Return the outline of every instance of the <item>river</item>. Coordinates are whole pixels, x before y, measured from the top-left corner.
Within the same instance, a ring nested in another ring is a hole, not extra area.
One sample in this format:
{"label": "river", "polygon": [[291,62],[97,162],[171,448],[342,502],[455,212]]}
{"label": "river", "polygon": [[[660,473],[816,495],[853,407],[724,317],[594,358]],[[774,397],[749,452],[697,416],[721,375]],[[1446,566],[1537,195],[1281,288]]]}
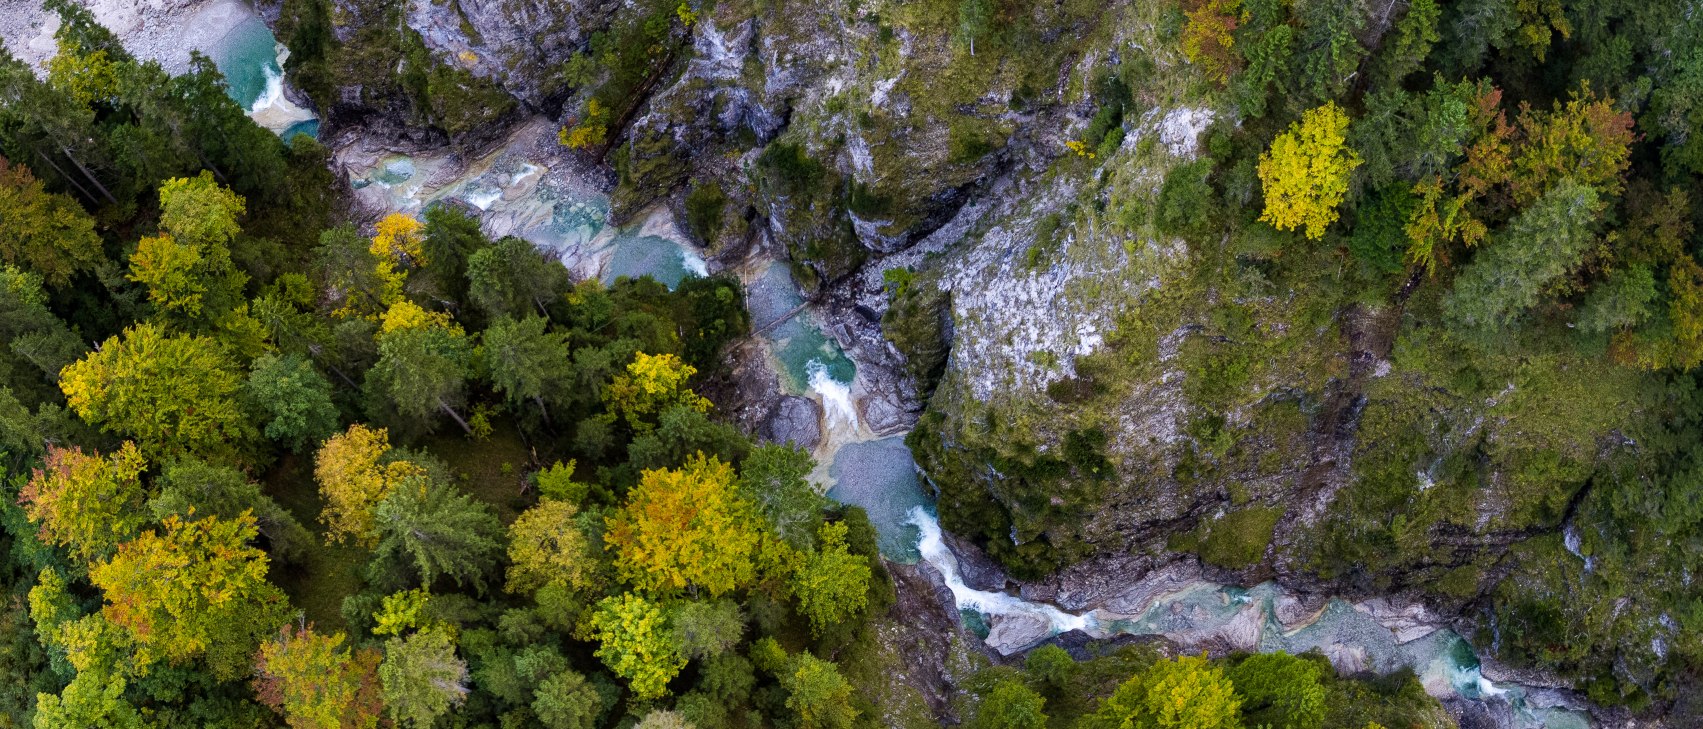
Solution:
{"label": "river", "polygon": [[[865,508],[876,528],[883,555],[898,563],[925,564],[943,577],[967,626],[1003,653],[1027,649],[1052,636],[1076,629],[1098,639],[1121,634],[1165,636],[1185,647],[1231,642],[1252,651],[1322,652],[1342,670],[1384,673],[1411,668],[1435,697],[1502,704],[1510,729],[1580,729],[1591,725],[1585,714],[1557,707],[1554,693],[1485,679],[1473,647],[1451,629],[1380,623],[1373,605],[1333,599],[1315,613],[1297,617],[1282,609],[1299,601],[1278,585],[1230,586],[1194,579],[1165,585],[1142,604],[1118,612],[1103,607],[1079,614],[1003,592],[978,591],[963,582],[957,556],[946,546],[930,497],[902,435],[878,436],[859,420],[857,402],[864,392],[857,363],[825,330],[820,313],[806,305],[786,263],[759,257],[731,269],[745,287],[748,309],[784,393],[807,396],[821,405],[823,439],[814,452],[819,464],[812,478],[831,498]],[[609,201],[598,176],[585,174],[555,142],[553,126],[537,119],[513,132],[505,145],[482,157],[470,160],[446,153],[405,155],[373,146],[337,150],[337,163],[348,176],[361,204],[375,212],[399,211],[416,214],[434,202],[455,201],[478,212],[487,235],[519,235],[560,258],[577,276],[612,281],[618,277],[649,275],[672,288],[687,276],[705,276],[709,266],[666,207],[655,206],[624,227],[608,224]]]}

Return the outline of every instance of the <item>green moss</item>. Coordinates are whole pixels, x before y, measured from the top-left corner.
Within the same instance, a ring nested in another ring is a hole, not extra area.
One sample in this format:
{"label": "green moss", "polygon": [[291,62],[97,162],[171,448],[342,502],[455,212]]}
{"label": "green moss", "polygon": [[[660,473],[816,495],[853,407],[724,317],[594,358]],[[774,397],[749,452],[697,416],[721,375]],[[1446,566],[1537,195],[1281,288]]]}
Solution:
{"label": "green moss", "polygon": [[1215,520],[1204,522],[1192,533],[1193,547],[1205,562],[1228,569],[1243,569],[1258,564],[1271,540],[1275,526],[1284,511],[1279,507],[1252,507],[1230,512]]}
{"label": "green moss", "polygon": [[720,185],[713,181],[694,185],[685,198],[686,218],[688,227],[700,240],[711,241],[715,240],[721,229],[724,210],[729,200]]}

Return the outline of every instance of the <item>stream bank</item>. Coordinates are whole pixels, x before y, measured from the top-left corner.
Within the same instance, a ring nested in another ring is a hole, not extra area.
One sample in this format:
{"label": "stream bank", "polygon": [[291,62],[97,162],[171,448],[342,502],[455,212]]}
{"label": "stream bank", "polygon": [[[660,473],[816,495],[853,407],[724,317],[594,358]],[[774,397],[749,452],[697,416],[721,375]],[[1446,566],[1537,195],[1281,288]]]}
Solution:
{"label": "stream bank", "polygon": [[831,497],[868,510],[886,559],[932,586],[930,597],[997,661],[1049,641],[1078,642],[1152,635],[1188,652],[1320,651],[1344,674],[1412,671],[1469,726],[1571,729],[1592,726],[1585,704],[1572,693],[1502,679],[1444,619],[1419,605],[1378,598],[1355,602],[1294,591],[1272,582],[1245,587],[1213,583],[1193,560],[1142,563],[1138,569],[1097,576],[1089,590],[1067,582],[1019,586],[965,543],[941,532],[928,491],[903,440],[905,417],[874,422],[869,413],[894,410],[892,374],[862,334],[873,324],[851,307],[805,301],[788,267],[758,231],[750,246],[706,256],[682,231],[675,212],[664,204],[646,208],[628,226],[611,225],[605,177],[583,167],[556,143],[551,121],[536,118],[516,128],[502,145],[477,156],[443,151],[409,153],[363,139],[336,149],[336,163],[369,213],[418,212],[431,203],[454,204],[478,215],[487,235],[518,235],[560,258],[576,275],[609,281],[619,276],[651,275],[672,286],[688,275],[729,273],[743,282],[755,335],[735,349],[735,366],[757,384],[739,389],[752,418],[734,414],[749,429],[773,433],[777,415],[792,421],[786,432],[806,434],[819,465],[811,479]]}

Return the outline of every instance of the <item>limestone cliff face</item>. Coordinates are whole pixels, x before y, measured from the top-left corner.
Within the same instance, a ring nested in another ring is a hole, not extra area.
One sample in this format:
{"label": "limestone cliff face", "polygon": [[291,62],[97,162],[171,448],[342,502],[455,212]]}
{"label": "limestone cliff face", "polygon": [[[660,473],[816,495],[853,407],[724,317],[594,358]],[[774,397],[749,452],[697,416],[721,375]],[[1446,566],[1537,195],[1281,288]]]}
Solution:
{"label": "limestone cliff face", "polygon": [[545,110],[559,104],[566,87],[560,67],[574,52],[584,49],[591,33],[606,26],[622,4],[613,0],[554,2],[547,0],[415,0],[407,4],[406,23],[420,34],[425,46],[444,61],[454,63],[483,78],[492,79],[508,93],[532,110]]}

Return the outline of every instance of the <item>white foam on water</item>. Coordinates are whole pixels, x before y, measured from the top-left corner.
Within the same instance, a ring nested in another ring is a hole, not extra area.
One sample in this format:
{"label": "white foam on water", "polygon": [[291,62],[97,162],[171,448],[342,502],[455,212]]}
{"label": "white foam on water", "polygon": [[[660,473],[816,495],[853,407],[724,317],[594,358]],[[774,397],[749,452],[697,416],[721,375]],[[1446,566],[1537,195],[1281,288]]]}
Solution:
{"label": "white foam on water", "polygon": [[470,189],[463,193],[462,198],[482,211],[488,211],[490,206],[503,196],[503,191],[495,188],[478,190]]}
{"label": "white foam on water", "polygon": [[909,523],[918,527],[920,534],[918,549],[922,558],[939,571],[952,594],[957,608],[974,610],[989,615],[1026,615],[1039,617],[1047,622],[1055,634],[1080,629],[1085,630],[1098,625],[1092,618],[1071,614],[1050,605],[1025,601],[1020,598],[1002,593],[982,591],[971,588],[964,583],[959,573],[957,559],[944,544],[938,520],[922,506],[911,508]]}
{"label": "white foam on water", "polygon": [[857,415],[849,384],[839,382],[830,375],[826,365],[817,360],[811,360],[806,365],[806,370],[809,376],[808,384],[811,390],[820,396],[827,422],[831,427],[835,422],[854,428],[857,424]]}
{"label": "white foam on water", "polygon": [[262,69],[266,81],[264,89],[248,110],[249,115],[256,115],[274,106],[283,95],[283,75],[269,63]]}
{"label": "white foam on water", "polygon": [[682,264],[687,271],[699,277],[707,277],[707,263],[705,259],[690,248],[686,246],[682,246],[681,250]]}

